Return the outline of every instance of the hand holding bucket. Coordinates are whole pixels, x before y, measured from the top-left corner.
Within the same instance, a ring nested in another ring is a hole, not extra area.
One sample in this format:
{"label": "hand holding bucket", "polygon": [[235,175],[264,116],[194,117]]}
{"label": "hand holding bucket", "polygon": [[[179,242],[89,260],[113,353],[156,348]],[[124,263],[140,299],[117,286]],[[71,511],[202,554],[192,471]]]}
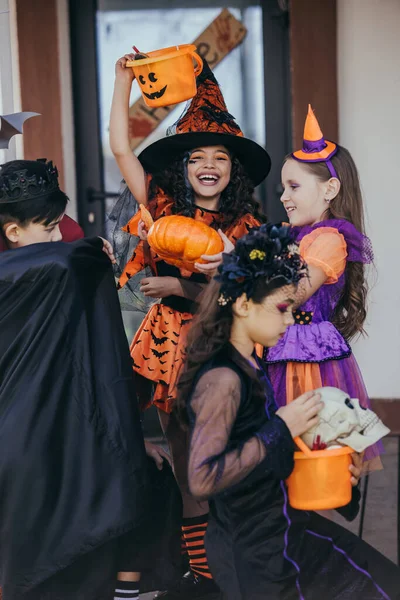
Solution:
{"label": "hand holding bucket", "polygon": [[126,62],[126,67],[131,67],[138,82],[146,105],[153,107],[171,106],[192,98],[197,94],[196,77],[202,72],[203,62],[201,58],[196,52],[196,46],[187,44],[158,50],[146,53],[146,57]]}

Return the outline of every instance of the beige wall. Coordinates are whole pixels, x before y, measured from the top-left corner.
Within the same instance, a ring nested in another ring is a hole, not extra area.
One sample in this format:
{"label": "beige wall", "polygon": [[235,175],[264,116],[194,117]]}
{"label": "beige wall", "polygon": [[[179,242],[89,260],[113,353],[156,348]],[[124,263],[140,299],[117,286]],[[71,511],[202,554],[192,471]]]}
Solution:
{"label": "beige wall", "polygon": [[70,53],[70,40],[69,23],[68,0],[57,0],[58,34],[59,60],[61,97],[61,122],[63,154],[64,189],[70,200],[67,213],[72,217],[77,219],[77,198],[75,164],[74,131],[72,89],[72,79]]}
{"label": "beige wall", "polygon": [[357,342],[354,347],[371,396],[383,398],[400,398],[400,178],[400,0],[338,0],[338,75],[339,97],[339,141],[351,151],[359,169],[367,211],[367,229],[373,243],[376,257],[377,279],[371,293],[367,329],[369,337]]}

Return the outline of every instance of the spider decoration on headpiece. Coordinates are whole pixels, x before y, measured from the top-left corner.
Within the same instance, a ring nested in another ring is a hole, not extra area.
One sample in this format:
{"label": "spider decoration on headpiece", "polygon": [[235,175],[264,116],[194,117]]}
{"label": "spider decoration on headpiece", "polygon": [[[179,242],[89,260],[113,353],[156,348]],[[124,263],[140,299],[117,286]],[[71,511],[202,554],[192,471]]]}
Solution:
{"label": "spider decoration on headpiece", "polygon": [[289,227],[265,224],[253,229],[247,235],[238,240],[235,249],[232,253],[223,255],[223,262],[219,268],[219,274],[214,278],[221,283],[221,292],[218,300],[219,306],[225,306],[233,302],[245,293],[248,299],[252,298],[258,278],[264,278],[265,282],[273,287],[275,282],[277,288],[285,285],[296,284],[307,275],[307,268],[299,253],[299,247],[294,241]]}

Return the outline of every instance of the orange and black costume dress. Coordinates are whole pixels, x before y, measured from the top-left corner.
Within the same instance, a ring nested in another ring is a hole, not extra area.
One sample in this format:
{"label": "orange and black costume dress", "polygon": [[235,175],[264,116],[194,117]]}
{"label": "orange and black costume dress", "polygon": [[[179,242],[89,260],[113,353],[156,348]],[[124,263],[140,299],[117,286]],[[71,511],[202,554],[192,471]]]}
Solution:
{"label": "orange and black costume dress", "polygon": [[[140,385],[140,379],[137,386],[140,404],[145,409],[152,403],[165,412],[170,413],[176,396],[176,387],[179,371],[184,358],[186,336],[197,305],[196,297],[208,281],[207,277],[200,273],[194,273],[188,276],[175,267],[159,259],[157,255],[146,242],[139,241],[131,258],[126,265],[119,281],[120,288],[132,277],[149,266],[156,277],[170,276],[180,278],[184,296],[171,296],[165,297],[151,307],[134,337],[130,347],[134,371],[154,385]],[[245,214],[224,232],[233,243],[248,232],[252,228],[260,224],[251,214]],[[154,220],[172,214],[173,200],[160,191],[147,207]],[[193,218],[216,228],[223,220],[222,214],[216,211],[210,211],[197,207]],[[124,228],[130,234],[137,235],[137,227],[141,213],[137,213]]]}

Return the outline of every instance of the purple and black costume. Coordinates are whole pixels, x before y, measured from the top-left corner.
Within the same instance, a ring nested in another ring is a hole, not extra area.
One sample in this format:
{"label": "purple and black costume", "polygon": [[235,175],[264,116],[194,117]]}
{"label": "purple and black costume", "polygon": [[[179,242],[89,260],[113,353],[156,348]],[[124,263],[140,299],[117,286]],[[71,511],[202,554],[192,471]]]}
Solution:
{"label": "purple and black costume", "polygon": [[[285,480],[293,469],[294,442],[283,420],[275,413],[276,407],[271,386],[263,369],[257,371],[228,343],[218,355],[205,364],[196,378],[187,404],[191,430],[189,484],[196,496],[210,499],[210,515],[206,538],[206,548],[210,569],[225,598],[231,600],[368,600],[395,600],[400,598],[400,569],[367,544],[343,528],[314,513],[294,510],[288,504]],[[358,510],[359,491],[355,487],[351,505],[338,510],[349,519],[354,518]]]}
{"label": "purple and black costume", "polygon": [[[295,324],[288,328],[285,335],[276,346],[266,351],[264,357],[268,365],[268,371],[274,391],[277,405],[282,406],[307,391],[325,386],[332,386],[343,390],[353,398],[358,398],[362,406],[370,407],[368,395],[357,363],[347,342],[331,321],[335,309],[346,285],[345,267],[348,262],[371,263],[373,259],[372,247],[369,239],[361,233],[348,221],[339,219],[323,221],[313,226],[292,227],[295,239],[300,246],[300,253],[306,262],[322,268],[328,277],[327,282],[316,291],[295,313]],[[367,449],[365,457],[369,461],[381,453],[382,445],[379,443]]]}

